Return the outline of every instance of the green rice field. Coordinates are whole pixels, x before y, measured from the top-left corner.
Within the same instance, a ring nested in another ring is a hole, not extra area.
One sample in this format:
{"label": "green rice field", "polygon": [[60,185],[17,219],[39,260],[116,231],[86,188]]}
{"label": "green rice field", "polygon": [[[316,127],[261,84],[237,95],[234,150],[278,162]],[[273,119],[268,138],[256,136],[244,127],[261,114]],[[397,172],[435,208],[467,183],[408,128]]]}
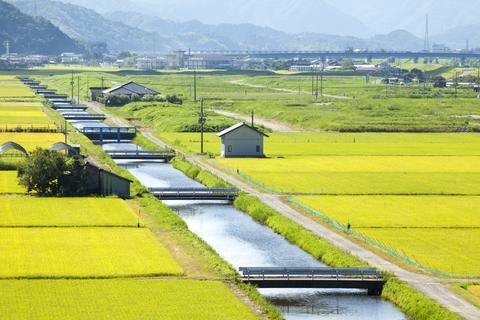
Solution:
{"label": "green rice field", "polygon": [[17,175],[17,171],[0,171],[0,194],[4,193],[13,194],[22,194],[26,193],[26,189],[22,186],[18,185]]}

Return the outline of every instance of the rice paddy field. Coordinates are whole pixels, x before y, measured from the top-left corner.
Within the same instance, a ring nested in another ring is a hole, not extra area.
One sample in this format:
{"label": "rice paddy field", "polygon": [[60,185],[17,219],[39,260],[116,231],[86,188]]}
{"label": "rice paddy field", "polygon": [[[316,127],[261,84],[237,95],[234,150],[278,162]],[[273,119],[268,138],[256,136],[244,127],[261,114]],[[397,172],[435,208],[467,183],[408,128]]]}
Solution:
{"label": "rice paddy field", "polygon": [[95,319],[127,320],[138,319],[157,319],[174,320],[178,319],[209,320],[223,319],[228,320],[244,320],[257,319],[251,310],[237,299],[228,287],[221,282],[209,281],[177,280],[162,281],[151,280],[38,280],[36,281],[0,281],[0,291],[6,293],[0,296],[0,313],[5,320],[23,319],[28,320],[67,319],[71,320],[88,318]]}
{"label": "rice paddy field", "polygon": [[480,275],[480,217],[478,213],[480,209],[480,197],[460,196],[306,196],[294,198],[319,214],[312,214],[313,218],[318,219],[325,216],[346,228],[349,223],[353,230],[393,250],[399,254],[409,258],[430,269],[439,271],[446,274],[470,276]]}
{"label": "rice paddy field", "polygon": [[471,294],[480,299],[480,285],[473,285],[468,287],[468,290]]}
{"label": "rice paddy field", "polygon": [[19,144],[24,147],[28,151],[32,151],[38,147],[43,148],[47,148],[55,143],[59,142],[63,142],[65,139],[63,134],[57,133],[34,133],[0,132],[0,144],[11,141],[15,142]]}
{"label": "rice paddy field", "polygon": [[1,171],[0,169],[0,194],[22,194],[26,193],[26,189],[22,186],[18,185],[17,178],[17,171]]}
{"label": "rice paddy field", "polygon": [[0,197],[0,227],[86,227],[91,226],[110,227],[136,227],[139,220],[137,216],[126,202],[120,199],[114,198],[55,198],[21,197]]}
{"label": "rice paddy field", "polygon": [[[183,280],[184,270],[171,253],[142,222],[127,202],[116,198],[43,198],[23,195],[26,189],[17,185],[17,171],[0,171],[0,249],[0,292],[0,312],[2,319],[140,319],[256,319],[254,313],[233,292],[226,284],[216,281],[201,281]],[[31,91],[12,76],[0,76],[0,131],[18,127],[29,128],[54,126]],[[62,134],[0,132],[0,144],[10,141],[18,143],[30,151],[38,147],[45,148],[65,139]],[[176,280],[158,280],[151,277],[164,277],[173,276]],[[9,157],[0,159],[0,166],[13,159]]]}
{"label": "rice paddy field", "polygon": [[0,233],[0,278],[86,278],[171,275],[181,275],[183,271],[171,255],[154,237],[150,231],[144,228],[1,228]]}

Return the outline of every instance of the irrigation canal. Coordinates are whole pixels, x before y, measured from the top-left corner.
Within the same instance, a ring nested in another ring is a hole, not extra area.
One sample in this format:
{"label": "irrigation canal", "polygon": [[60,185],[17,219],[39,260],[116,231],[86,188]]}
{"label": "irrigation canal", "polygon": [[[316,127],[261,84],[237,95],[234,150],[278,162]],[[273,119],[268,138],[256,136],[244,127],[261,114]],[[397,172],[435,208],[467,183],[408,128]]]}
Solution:
{"label": "irrigation canal", "polygon": [[[191,231],[198,235],[220,254],[228,262],[237,269],[244,267],[263,267],[320,268],[325,266],[305,252],[268,228],[255,222],[251,217],[236,209],[227,201],[210,201],[194,200],[188,201],[166,200],[163,202],[184,219]],[[394,306],[378,297],[368,296],[364,290],[350,289],[259,289],[260,293],[279,309],[287,320],[320,319],[343,320],[401,320],[408,318]],[[127,169],[147,188],[205,188],[203,185],[189,178],[170,164],[162,161],[140,159],[122,160],[117,158],[116,162]],[[110,143],[104,141],[103,147],[106,152],[124,151],[126,150],[137,151],[142,149],[130,142]],[[108,126],[99,120],[68,120],[80,131],[84,128],[108,128]],[[87,114],[83,107],[74,110],[74,106],[66,106],[66,109],[57,108],[58,113],[69,113]]]}

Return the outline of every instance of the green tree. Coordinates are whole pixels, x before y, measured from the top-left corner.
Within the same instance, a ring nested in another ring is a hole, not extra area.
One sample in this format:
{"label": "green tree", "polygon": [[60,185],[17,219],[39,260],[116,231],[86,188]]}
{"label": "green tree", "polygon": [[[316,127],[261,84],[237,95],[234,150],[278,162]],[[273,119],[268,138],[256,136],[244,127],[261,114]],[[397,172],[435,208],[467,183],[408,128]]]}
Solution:
{"label": "green tree", "polygon": [[440,76],[439,76],[432,78],[433,83],[433,87],[436,88],[443,88],[447,87],[447,81],[444,77]]}
{"label": "green tree", "polygon": [[19,165],[18,174],[19,183],[27,188],[28,192],[36,191],[41,196],[85,195],[86,191],[86,171],[83,160],[79,158],[69,159],[59,152],[50,150],[37,148],[24,162]]}

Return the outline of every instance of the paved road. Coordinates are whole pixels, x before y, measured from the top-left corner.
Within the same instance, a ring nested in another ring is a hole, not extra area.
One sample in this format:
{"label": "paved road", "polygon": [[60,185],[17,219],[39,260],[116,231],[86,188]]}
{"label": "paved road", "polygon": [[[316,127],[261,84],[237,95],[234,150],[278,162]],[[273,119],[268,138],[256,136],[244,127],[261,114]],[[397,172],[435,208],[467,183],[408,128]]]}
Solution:
{"label": "paved road", "polygon": [[[368,263],[372,266],[381,270],[392,272],[396,276],[427,296],[431,298],[451,311],[469,320],[476,320],[480,319],[480,310],[450,290],[447,283],[444,283],[434,277],[415,273],[404,269],[388,261],[382,257],[357,244],[350,240],[307,217],[298,211],[282,202],[280,196],[262,192],[255,189],[243,181],[227,174],[204,162],[197,156],[189,155],[182,153],[187,160],[208,171],[220,177],[240,189],[259,198],[262,202],[278,211],[285,216],[298,223],[318,236],[331,242],[336,246],[349,253]],[[153,142],[161,146],[167,146],[164,142],[154,136],[150,129],[140,129],[141,133]],[[125,124],[124,120],[114,117],[108,116],[112,122],[120,124]],[[96,110],[101,110],[96,106],[92,106]]]}

